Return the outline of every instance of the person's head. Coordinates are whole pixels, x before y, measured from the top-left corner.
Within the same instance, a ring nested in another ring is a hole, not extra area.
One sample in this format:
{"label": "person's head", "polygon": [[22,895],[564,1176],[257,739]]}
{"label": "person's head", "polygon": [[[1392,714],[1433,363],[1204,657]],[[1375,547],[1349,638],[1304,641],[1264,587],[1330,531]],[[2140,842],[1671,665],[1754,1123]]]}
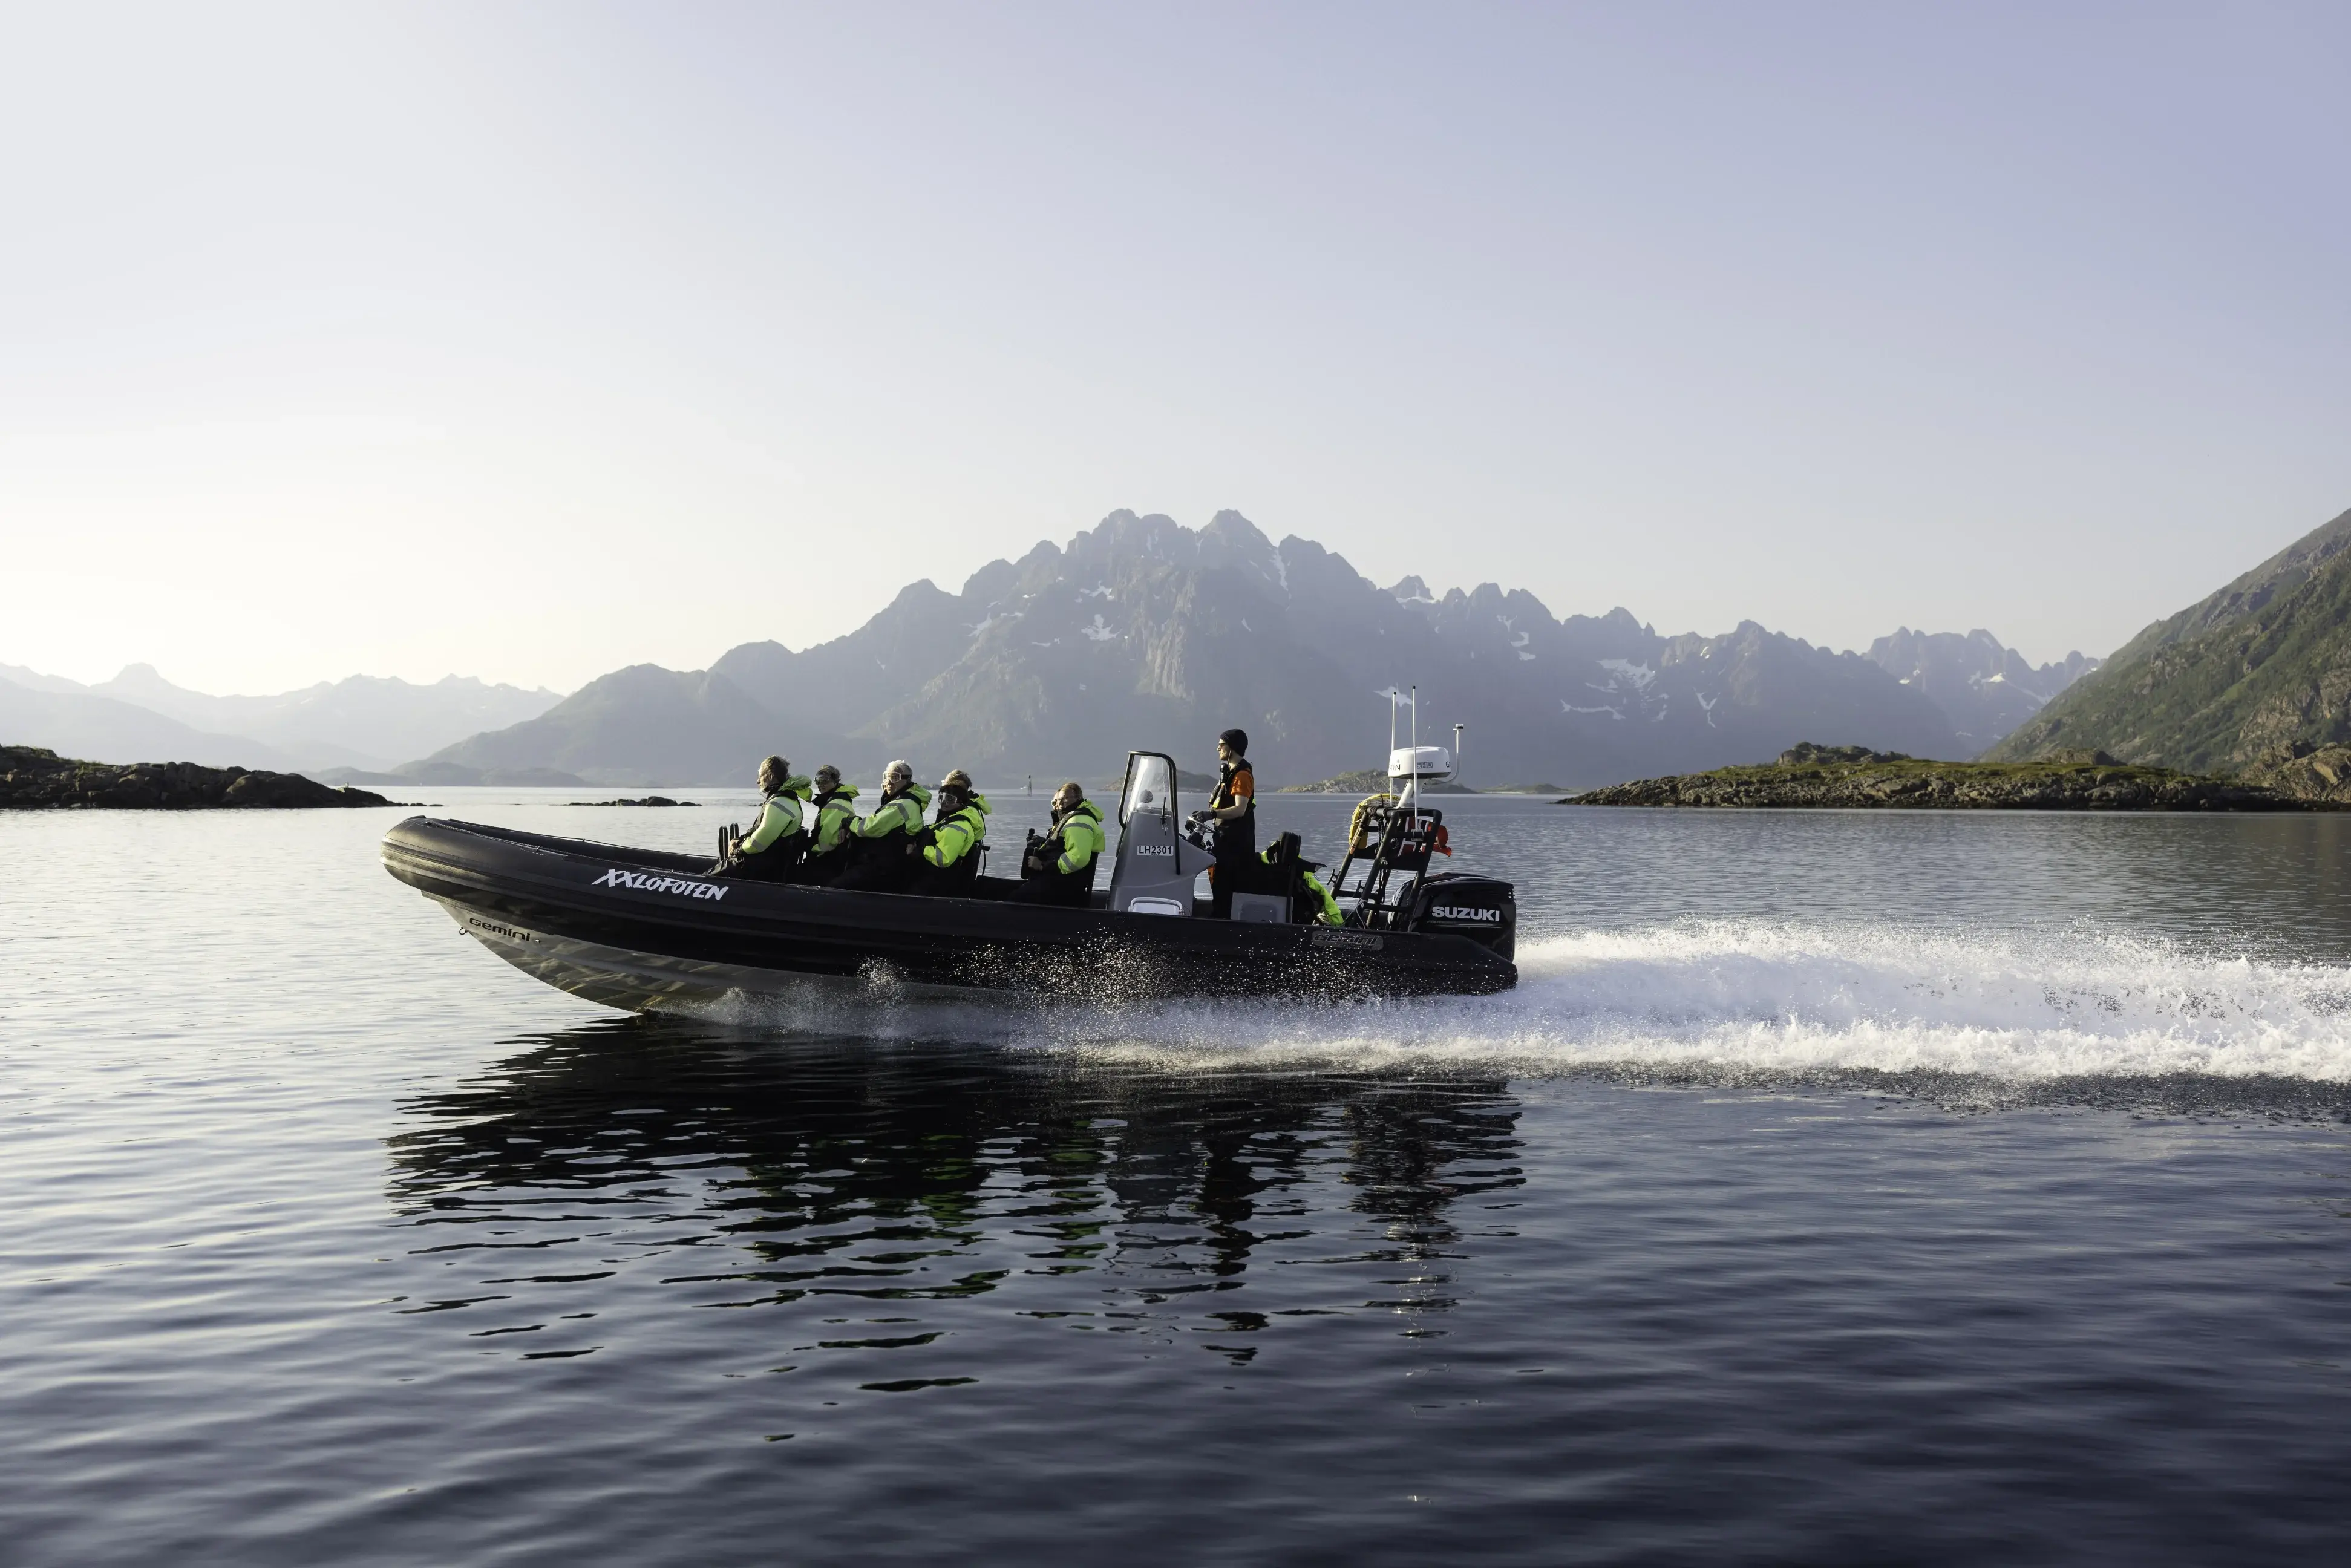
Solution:
{"label": "person's head", "polygon": [[813,775],[813,783],[820,791],[830,791],[839,788],[841,780],[840,771],[836,766],[827,764],[820,766]]}
{"label": "person's head", "polygon": [[779,756],[770,755],[760,764],[758,776],[758,786],[763,792],[771,792],[790,778],[789,762]]}
{"label": "person's head", "polygon": [[1222,732],[1217,738],[1218,756],[1221,762],[1236,762],[1245,758],[1249,740],[1245,730],[1235,727]]}
{"label": "person's head", "polygon": [[950,797],[956,802],[967,801],[973,792],[973,783],[967,773],[959,768],[949,771],[941,780],[935,791],[944,802]]}
{"label": "person's head", "polygon": [[1062,783],[1052,797],[1051,807],[1056,813],[1067,812],[1084,800],[1082,787],[1077,781],[1072,780]]}
{"label": "person's head", "polygon": [[897,759],[888,763],[883,780],[885,793],[901,794],[912,785],[914,776],[911,765],[904,759]]}

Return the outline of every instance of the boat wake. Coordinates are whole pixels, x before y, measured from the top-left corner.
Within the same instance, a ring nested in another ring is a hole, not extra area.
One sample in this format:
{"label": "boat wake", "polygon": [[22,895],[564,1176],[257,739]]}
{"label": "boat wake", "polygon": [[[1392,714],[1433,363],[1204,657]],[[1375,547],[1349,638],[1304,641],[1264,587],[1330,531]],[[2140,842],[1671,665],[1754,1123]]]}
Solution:
{"label": "boat wake", "polygon": [[2086,1080],[2281,1079],[2351,1087],[2351,967],[2201,955],[2156,939],[2093,932],[2044,935],[1846,928],[1771,922],[1694,923],[1562,936],[1521,943],[1520,987],[1501,996],[1395,1000],[1319,1008],[1268,1002],[1168,1002],[1013,1009],[895,1002],[884,996],[792,1009],[743,1000],[721,1010],[728,1021],[904,1039],[971,1038],[1198,1069],[1249,1066],[1462,1068],[1537,1076],[1598,1071],[1667,1081],[1747,1082],[1972,1080],[2027,1085]]}

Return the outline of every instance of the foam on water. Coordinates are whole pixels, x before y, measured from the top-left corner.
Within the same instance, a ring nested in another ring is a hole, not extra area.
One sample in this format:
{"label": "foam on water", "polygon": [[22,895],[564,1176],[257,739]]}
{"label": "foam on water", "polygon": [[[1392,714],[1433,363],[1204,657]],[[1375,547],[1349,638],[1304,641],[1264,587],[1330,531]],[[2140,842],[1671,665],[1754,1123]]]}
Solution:
{"label": "foam on water", "polygon": [[2095,931],[1958,933],[1754,921],[1677,924],[1552,936],[1520,946],[1520,986],[1503,995],[1326,1006],[1200,1001],[1019,1009],[901,1002],[880,991],[864,999],[790,1006],[739,1002],[722,1010],[731,1022],[906,1039],[958,1036],[1201,1066],[1309,1064],[1479,1066],[1534,1074],[1625,1067],[1796,1077],[1851,1071],[1951,1075],[2012,1082],[2192,1075],[2351,1083],[2351,967],[2201,954],[2159,939]]}

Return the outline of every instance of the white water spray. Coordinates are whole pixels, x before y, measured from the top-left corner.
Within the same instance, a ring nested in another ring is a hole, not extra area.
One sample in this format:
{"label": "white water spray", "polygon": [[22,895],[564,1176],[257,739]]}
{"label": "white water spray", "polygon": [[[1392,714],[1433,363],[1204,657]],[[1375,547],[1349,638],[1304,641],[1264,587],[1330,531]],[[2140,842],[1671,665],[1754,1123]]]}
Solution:
{"label": "white water spray", "polygon": [[1618,1066],[1796,1075],[1826,1071],[1944,1072],[2023,1082],[2082,1076],[2273,1075],[2331,1082],[2351,1082],[2351,967],[2197,955],[2163,941],[2121,935],[1867,930],[1773,922],[1684,924],[1555,936],[1520,945],[1520,986],[1506,995],[1325,1006],[1205,1000],[1029,1008],[904,1001],[878,993],[810,1009],[742,999],[722,1010],[730,1021],[904,1039],[958,1038],[1066,1049],[1179,1066],[1276,1065],[1489,1067],[1532,1075]]}

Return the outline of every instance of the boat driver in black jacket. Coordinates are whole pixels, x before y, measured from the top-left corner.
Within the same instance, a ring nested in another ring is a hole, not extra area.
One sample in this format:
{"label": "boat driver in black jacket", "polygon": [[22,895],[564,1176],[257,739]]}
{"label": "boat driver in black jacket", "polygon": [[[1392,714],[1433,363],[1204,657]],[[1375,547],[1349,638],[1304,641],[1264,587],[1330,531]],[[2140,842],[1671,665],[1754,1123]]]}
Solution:
{"label": "boat driver in black jacket", "polygon": [[1250,891],[1252,873],[1258,866],[1253,771],[1246,755],[1249,738],[1245,731],[1237,727],[1221,732],[1217,743],[1221,771],[1204,816],[1212,825],[1216,863],[1210,872],[1213,916],[1229,919],[1233,894]]}

